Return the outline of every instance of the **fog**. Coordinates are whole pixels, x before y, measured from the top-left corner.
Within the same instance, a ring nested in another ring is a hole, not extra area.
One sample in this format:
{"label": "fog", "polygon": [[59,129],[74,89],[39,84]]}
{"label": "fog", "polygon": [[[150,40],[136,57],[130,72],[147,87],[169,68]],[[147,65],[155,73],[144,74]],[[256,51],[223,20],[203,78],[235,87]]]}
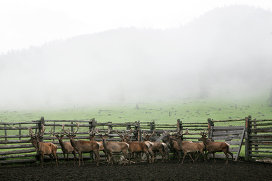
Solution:
{"label": "fog", "polygon": [[0,109],[28,109],[102,105],[162,101],[177,101],[187,98],[204,98],[217,97],[229,99],[242,98],[250,98],[255,95],[263,94],[271,89],[272,76],[271,72],[272,64],[272,12],[258,8],[243,6],[231,6],[215,9],[187,24],[178,28],[162,30],[134,28],[119,28],[97,33],[78,36],[69,39],[50,42],[38,47],[33,47],[24,50],[12,51],[0,56],[0,80],[1,84]]}

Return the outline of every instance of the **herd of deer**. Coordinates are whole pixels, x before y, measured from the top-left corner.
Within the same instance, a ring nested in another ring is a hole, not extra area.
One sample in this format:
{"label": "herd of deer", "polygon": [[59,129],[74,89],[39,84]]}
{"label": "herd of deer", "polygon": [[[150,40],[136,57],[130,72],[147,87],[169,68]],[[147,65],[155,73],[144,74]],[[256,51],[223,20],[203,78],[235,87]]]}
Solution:
{"label": "herd of deer", "polygon": [[[146,159],[149,163],[153,163],[158,152],[162,157],[162,161],[169,159],[169,151],[173,152],[177,155],[179,163],[181,160],[181,152],[184,152],[183,158],[181,163],[183,164],[186,155],[189,155],[193,162],[197,160],[201,153],[203,157],[205,161],[208,154],[213,154],[213,159],[215,152],[224,152],[226,159],[226,165],[230,154],[233,160],[233,155],[229,150],[229,145],[225,142],[215,142],[212,140],[207,138],[207,133],[203,132],[201,134],[201,138],[198,140],[202,142],[197,143],[190,141],[183,141],[183,135],[188,134],[188,130],[183,134],[179,133],[171,134],[166,131],[163,132],[162,139],[163,142],[157,141],[153,141],[152,138],[156,132],[149,134],[144,133],[143,136],[144,141],[131,141],[132,130],[126,133],[118,134],[122,141],[107,141],[108,134],[100,135],[98,129],[89,132],[90,137],[90,141],[82,140],[75,140],[76,135],[80,126],[77,123],[77,130],[73,132],[64,129],[64,124],[62,127],[62,132],[57,134],[50,131],[58,140],[62,150],[64,158],[68,159],[69,154],[73,153],[74,159],[74,165],[77,159],[76,152],[78,155],[78,165],[84,164],[82,153],[94,153],[97,167],[99,165],[100,157],[99,152],[103,151],[106,156],[108,164],[113,164],[113,154],[118,153],[122,154],[121,158],[123,158],[124,164],[128,163],[130,164],[135,162],[130,161],[132,157],[142,159],[142,154],[146,154]],[[56,165],[58,166],[57,145],[50,143],[46,143],[42,141],[45,129],[42,125],[42,130],[35,135],[30,127],[29,132],[31,138],[30,141],[35,148],[37,153],[40,157],[41,166],[43,166],[44,155],[48,155],[56,161]],[[66,135],[70,141],[65,142],[61,139]],[[101,137],[102,141],[95,141],[95,135]],[[195,154],[195,159],[193,159],[192,154]]]}

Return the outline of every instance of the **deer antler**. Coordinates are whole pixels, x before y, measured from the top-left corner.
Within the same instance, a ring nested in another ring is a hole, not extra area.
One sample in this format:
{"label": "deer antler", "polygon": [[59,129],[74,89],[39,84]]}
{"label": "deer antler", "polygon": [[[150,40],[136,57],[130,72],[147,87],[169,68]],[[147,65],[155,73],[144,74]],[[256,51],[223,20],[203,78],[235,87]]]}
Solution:
{"label": "deer antler", "polygon": [[182,135],[185,135],[189,134],[188,128],[186,128],[186,130],[184,134]]}
{"label": "deer antler", "polygon": [[29,132],[29,134],[32,138],[33,135],[33,132],[31,127],[28,128]]}
{"label": "deer antler", "polygon": [[77,130],[73,133],[76,134],[78,132],[79,128],[79,123],[76,123],[77,127]]}
{"label": "deer antler", "polygon": [[42,123],[42,128],[40,134],[40,136],[44,136],[45,128],[45,127]]}
{"label": "deer antler", "polygon": [[67,134],[68,136],[70,134],[70,130],[68,128],[69,132],[68,132],[64,129],[64,125],[63,123],[62,128],[63,133]]}
{"label": "deer antler", "polygon": [[146,134],[144,131],[143,136],[144,140],[145,139],[147,135]]}
{"label": "deer antler", "polygon": [[55,132],[51,131],[53,130],[52,126],[49,132],[50,136],[52,135],[55,136]]}

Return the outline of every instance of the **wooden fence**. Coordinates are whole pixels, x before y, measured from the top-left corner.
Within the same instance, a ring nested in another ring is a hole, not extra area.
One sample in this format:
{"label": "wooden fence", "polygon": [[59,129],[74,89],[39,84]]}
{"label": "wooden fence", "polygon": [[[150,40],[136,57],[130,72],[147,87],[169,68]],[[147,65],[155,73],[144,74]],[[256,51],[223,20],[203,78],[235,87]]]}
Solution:
{"label": "wooden fence", "polygon": [[[238,160],[243,143],[245,132],[245,126],[236,126],[238,121],[238,125],[240,125],[244,123],[246,119],[226,120],[216,120],[208,119],[208,137],[214,140],[215,141],[223,141],[229,144],[230,146],[230,150],[233,154],[233,156],[236,162]],[[225,154],[219,152],[214,155],[218,158],[225,158]],[[224,126],[217,126],[221,124],[224,123]]]}
{"label": "wooden fence", "polygon": [[[132,128],[134,137],[131,138],[134,140],[142,140],[142,136],[143,132],[151,133],[155,130],[156,136],[154,137],[158,140],[162,139],[161,135],[165,129],[169,132],[174,132],[181,131],[182,127],[182,123],[179,119],[176,124],[158,124],[153,121],[149,122],[139,122],[141,121],[120,123],[104,122],[105,123],[98,122],[94,119],[88,120],[45,120],[42,116],[41,120],[39,120],[28,122],[15,122],[11,123],[5,122],[0,122],[0,164],[15,163],[36,162],[36,157],[35,159],[36,154],[35,150],[31,143],[29,143],[30,138],[28,128],[31,127],[35,133],[40,132],[43,124],[45,126],[45,130],[43,138],[43,142],[52,142],[58,146],[58,151],[57,151],[59,159],[63,159],[61,148],[57,139],[49,132],[53,132],[57,133],[62,131],[62,125],[64,125],[67,130],[75,131],[77,127],[77,123],[79,123],[79,130],[77,133],[77,139],[89,139],[89,132],[97,128],[101,134],[110,133],[108,141],[120,141],[119,135],[116,133],[121,133],[125,131],[129,132]],[[90,158],[90,154],[85,154],[83,158]],[[101,141],[100,137],[96,135],[96,141]],[[63,141],[69,141],[68,138],[64,138]],[[101,153],[102,159],[103,157],[103,153]]]}
{"label": "wooden fence", "polygon": [[[101,134],[109,133],[109,140],[114,141],[120,141],[118,133],[125,131],[133,130],[134,140],[142,140],[142,136],[143,132],[151,133],[155,130],[155,140],[161,140],[163,131],[176,132],[188,130],[189,134],[184,136],[184,140],[190,140],[197,142],[201,132],[208,129],[209,137],[215,140],[225,141],[231,144],[231,151],[235,153],[235,159],[238,159],[243,141],[243,136],[245,132],[245,150],[246,159],[250,160],[255,157],[271,157],[272,151],[270,151],[272,147],[271,139],[272,135],[272,120],[251,120],[251,118],[247,118],[238,120],[220,120],[220,121],[208,119],[208,122],[192,123],[183,122],[178,119],[176,124],[158,124],[153,121],[149,122],[142,122],[138,121],[134,122],[117,123],[107,122],[99,122],[94,119],[86,120],[46,120],[42,117],[41,120],[26,122],[0,122],[0,164],[35,162],[36,151],[29,141],[30,138],[28,128],[31,127],[35,133],[40,132],[43,124],[46,129],[44,134],[43,141],[48,142],[52,142],[58,146],[58,158],[63,159],[62,151],[57,139],[49,132],[61,132],[63,123],[65,128],[74,132],[79,122],[79,130],[77,134],[77,139],[89,139],[89,131],[97,128]],[[232,123],[237,123],[238,121],[240,125],[246,125],[244,126],[231,126]],[[90,158],[90,154],[85,154],[83,158]],[[96,137],[96,141],[101,141],[101,137]],[[63,141],[69,141],[66,137]],[[224,127],[220,126],[224,123]]]}
{"label": "wooden fence", "polygon": [[248,160],[257,159],[268,158],[272,158],[272,119],[260,120],[253,119],[253,121],[250,116],[246,118],[245,126],[246,128],[245,150],[245,159]]}

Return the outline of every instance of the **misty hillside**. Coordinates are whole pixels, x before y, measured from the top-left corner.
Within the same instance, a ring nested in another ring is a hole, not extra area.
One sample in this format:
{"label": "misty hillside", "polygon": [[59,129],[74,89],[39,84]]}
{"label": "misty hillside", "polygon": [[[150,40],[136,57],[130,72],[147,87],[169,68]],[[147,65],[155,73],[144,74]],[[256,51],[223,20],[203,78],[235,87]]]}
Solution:
{"label": "misty hillside", "polygon": [[131,102],[159,100],[170,100],[188,97],[201,97],[218,95],[231,96],[248,96],[270,89],[272,77],[271,71],[272,63],[272,12],[245,6],[233,6],[213,10],[183,27],[177,29],[159,30],[128,28],[117,29],[94,34],[78,36],[67,40],[61,40],[48,43],[40,47],[32,47],[26,50],[12,51],[5,55],[0,56],[0,79],[1,85],[0,108],[16,106],[35,106],[42,107],[84,105],[89,105],[108,102]]}

